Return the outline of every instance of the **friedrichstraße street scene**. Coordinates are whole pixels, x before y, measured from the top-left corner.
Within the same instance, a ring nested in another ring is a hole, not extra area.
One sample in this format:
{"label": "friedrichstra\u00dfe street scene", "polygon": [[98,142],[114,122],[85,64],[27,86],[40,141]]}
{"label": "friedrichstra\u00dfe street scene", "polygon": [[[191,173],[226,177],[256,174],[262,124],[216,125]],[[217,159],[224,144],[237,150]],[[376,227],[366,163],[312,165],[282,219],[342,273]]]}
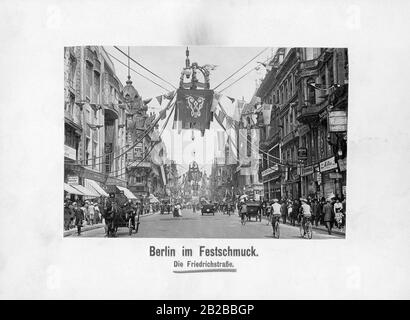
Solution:
{"label": "friedrichstra\u00dfe street scene", "polygon": [[348,70],[348,50],[344,48],[224,47],[159,47],[78,46],[64,48],[64,207],[63,226],[64,238],[224,238],[228,239],[257,238],[273,241],[277,239],[296,239],[308,241],[312,239],[345,239],[348,214],[346,210]]}

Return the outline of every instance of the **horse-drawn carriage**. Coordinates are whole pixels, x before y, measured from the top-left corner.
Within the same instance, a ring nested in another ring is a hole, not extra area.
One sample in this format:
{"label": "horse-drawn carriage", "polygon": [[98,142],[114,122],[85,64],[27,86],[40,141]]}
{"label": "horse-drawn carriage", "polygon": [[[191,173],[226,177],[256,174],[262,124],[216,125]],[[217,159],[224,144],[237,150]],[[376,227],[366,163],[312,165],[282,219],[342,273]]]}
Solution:
{"label": "horse-drawn carriage", "polygon": [[254,216],[256,219],[256,221],[261,221],[262,217],[261,218],[262,214],[261,205],[259,201],[251,200],[246,203],[246,216],[248,221],[250,221]]}
{"label": "horse-drawn carriage", "polygon": [[137,206],[121,193],[110,193],[109,197],[106,201],[104,205],[104,211],[103,215],[106,221],[107,233],[107,237],[115,237],[119,228],[123,227],[127,227],[129,230],[129,235],[131,235],[134,229],[137,233],[140,222],[139,221],[139,216],[140,210]]}

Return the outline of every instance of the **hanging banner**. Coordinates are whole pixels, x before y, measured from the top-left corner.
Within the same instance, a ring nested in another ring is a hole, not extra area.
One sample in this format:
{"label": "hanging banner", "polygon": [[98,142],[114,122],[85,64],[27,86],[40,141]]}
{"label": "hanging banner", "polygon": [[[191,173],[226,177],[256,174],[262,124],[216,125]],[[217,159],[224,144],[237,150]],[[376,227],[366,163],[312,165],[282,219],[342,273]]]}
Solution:
{"label": "hanging banner", "polygon": [[263,104],[262,108],[262,112],[263,116],[264,125],[269,125],[271,121],[271,116],[272,104]]}
{"label": "hanging banner", "polygon": [[200,90],[178,89],[177,92],[176,114],[175,112],[176,121],[181,121],[182,125],[182,128],[187,128],[198,129],[203,132],[210,127],[211,115],[211,108],[213,100],[213,90]]}
{"label": "hanging banner", "polygon": [[163,180],[163,184],[166,185],[167,183],[165,172],[164,167],[164,165],[162,165],[160,166],[162,179]]}
{"label": "hanging banner", "polygon": [[218,151],[224,151],[225,149],[225,132],[223,131],[217,131],[218,147]]}

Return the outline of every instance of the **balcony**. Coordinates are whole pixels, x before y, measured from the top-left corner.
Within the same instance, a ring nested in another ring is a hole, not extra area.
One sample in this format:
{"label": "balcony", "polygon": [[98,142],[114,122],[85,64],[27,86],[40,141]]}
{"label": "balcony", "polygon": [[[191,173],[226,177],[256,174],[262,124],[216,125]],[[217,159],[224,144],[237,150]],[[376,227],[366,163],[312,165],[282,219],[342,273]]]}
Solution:
{"label": "balcony", "polygon": [[313,105],[303,106],[298,114],[297,119],[300,123],[307,124],[319,121],[319,114],[322,110],[323,108],[323,104],[311,104]]}
{"label": "balcony", "polygon": [[295,130],[291,132],[286,135],[282,140],[282,147],[287,144],[293,140],[298,137],[297,131]]}
{"label": "balcony", "polygon": [[319,61],[318,59],[315,59],[311,60],[301,61],[299,67],[300,73],[300,77],[304,77],[313,76],[317,74],[319,65]]}

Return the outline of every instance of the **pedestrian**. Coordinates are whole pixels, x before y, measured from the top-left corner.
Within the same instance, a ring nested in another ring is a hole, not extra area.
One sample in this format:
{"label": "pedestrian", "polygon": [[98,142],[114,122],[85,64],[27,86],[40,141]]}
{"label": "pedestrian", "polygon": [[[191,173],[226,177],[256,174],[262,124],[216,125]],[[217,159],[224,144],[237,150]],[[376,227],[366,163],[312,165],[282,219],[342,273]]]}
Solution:
{"label": "pedestrian", "polygon": [[343,220],[342,225],[344,229],[346,222],[346,197],[343,197],[342,204],[343,208],[342,213],[343,211]]}
{"label": "pedestrian", "polygon": [[81,235],[81,228],[83,224],[84,216],[84,211],[79,207],[78,206],[76,202],[73,203],[74,208],[75,224],[77,228],[77,235]]}
{"label": "pedestrian", "polygon": [[300,213],[300,217],[301,221],[300,222],[302,226],[304,231],[304,235],[302,236],[305,236],[306,232],[305,226],[307,221],[312,219],[312,211],[311,207],[306,199],[301,199]]}
{"label": "pedestrian", "polygon": [[289,200],[287,206],[288,204],[288,215],[290,219],[290,224],[293,225],[294,225],[293,222],[293,205],[291,200]]}
{"label": "pedestrian", "polygon": [[312,206],[311,204],[312,212],[312,223],[314,223],[317,228],[320,218],[321,215],[320,206],[318,201],[315,197],[312,201]]}
{"label": "pedestrian", "polygon": [[343,217],[343,206],[338,197],[336,197],[334,207],[333,205],[333,210],[335,218],[335,222],[336,226],[340,231],[342,227]]}
{"label": "pedestrian", "polygon": [[286,222],[288,214],[287,202],[286,199],[283,199],[282,202],[280,212],[281,210],[281,213],[283,224],[286,224]]}
{"label": "pedestrian", "polygon": [[275,224],[277,220],[279,223],[279,219],[281,215],[281,211],[282,207],[278,202],[279,202],[278,199],[273,199],[273,203],[271,206],[272,210],[271,211],[272,219],[271,224],[273,228],[273,232],[275,232]]}
{"label": "pedestrian", "polygon": [[333,216],[333,212],[330,198],[329,197],[326,201],[325,205],[323,207],[323,219],[327,229],[329,235],[331,235],[332,227]]}
{"label": "pedestrian", "polygon": [[68,201],[66,200],[64,203],[64,230],[69,230],[70,226],[71,218],[71,210],[70,210]]}
{"label": "pedestrian", "polygon": [[89,221],[90,225],[93,225],[95,222],[95,207],[93,201],[91,201],[88,206],[88,211]]}
{"label": "pedestrian", "polygon": [[94,204],[94,218],[95,224],[100,223],[101,221],[101,214],[100,205],[98,202]]}
{"label": "pedestrian", "polygon": [[299,216],[299,209],[300,207],[297,199],[295,199],[293,203],[292,210],[292,215],[291,222],[292,226],[295,226]]}

